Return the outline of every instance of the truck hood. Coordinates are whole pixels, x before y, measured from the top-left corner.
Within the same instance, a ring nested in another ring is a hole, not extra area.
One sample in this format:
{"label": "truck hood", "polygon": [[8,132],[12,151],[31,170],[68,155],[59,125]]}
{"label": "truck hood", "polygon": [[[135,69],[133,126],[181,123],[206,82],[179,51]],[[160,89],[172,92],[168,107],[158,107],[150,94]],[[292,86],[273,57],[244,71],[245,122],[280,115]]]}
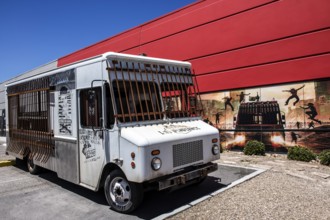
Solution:
{"label": "truck hood", "polygon": [[176,122],[172,122],[164,124],[157,124],[135,127],[126,127],[121,129],[121,137],[134,144],[141,147],[146,146],[173,141],[187,139],[191,138],[195,138],[199,136],[220,135],[217,129],[200,120],[193,120],[195,121]]}

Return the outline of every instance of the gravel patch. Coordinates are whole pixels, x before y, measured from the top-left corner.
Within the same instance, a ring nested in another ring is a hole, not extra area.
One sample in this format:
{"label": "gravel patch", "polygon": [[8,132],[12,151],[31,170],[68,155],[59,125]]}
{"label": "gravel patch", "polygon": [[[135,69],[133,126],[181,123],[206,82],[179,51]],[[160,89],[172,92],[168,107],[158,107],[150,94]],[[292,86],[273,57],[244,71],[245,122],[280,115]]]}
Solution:
{"label": "gravel patch", "polygon": [[246,156],[239,152],[227,152],[222,155],[222,159],[219,162],[229,161],[230,163],[248,167],[268,167],[267,171],[252,179],[204,201],[191,208],[184,211],[170,218],[171,219],[325,219],[330,220],[330,178],[327,177],[330,172],[330,167],[322,166],[315,162],[307,163],[287,160],[286,155],[272,154],[265,156]]}

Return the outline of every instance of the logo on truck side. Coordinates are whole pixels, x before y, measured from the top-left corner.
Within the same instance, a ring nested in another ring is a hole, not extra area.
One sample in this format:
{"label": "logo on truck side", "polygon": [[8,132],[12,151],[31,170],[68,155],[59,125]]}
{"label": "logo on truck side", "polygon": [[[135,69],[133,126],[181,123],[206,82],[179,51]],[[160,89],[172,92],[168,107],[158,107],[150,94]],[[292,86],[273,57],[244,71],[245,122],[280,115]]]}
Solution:
{"label": "logo on truck side", "polygon": [[82,147],[82,152],[85,156],[86,160],[85,162],[90,162],[100,158],[95,158],[97,153],[96,151],[96,147],[101,145],[101,141],[98,135],[94,135],[94,132],[89,130],[81,129],[79,130],[80,140],[80,144],[83,148]]}
{"label": "logo on truck side", "polygon": [[158,132],[163,135],[176,133],[177,134],[187,134],[191,132],[192,131],[196,130],[200,130],[200,128],[196,127],[192,127],[184,125],[176,125],[172,124],[170,125],[164,125],[164,126],[163,130],[159,131]]}

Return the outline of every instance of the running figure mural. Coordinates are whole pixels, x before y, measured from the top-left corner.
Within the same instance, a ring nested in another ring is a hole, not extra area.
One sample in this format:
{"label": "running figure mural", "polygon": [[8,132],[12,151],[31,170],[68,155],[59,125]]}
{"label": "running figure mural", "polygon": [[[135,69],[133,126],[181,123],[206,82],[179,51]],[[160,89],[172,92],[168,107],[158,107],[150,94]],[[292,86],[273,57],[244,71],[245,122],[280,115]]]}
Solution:
{"label": "running figure mural", "polygon": [[240,103],[245,102],[245,96],[251,95],[249,94],[251,93],[246,94],[242,92],[238,95],[236,95],[240,97],[239,103],[240,101]]}
{"label": "running figure mural", "polygon": [[313,103],[309,103],[308,102],[307,107],[301,106],[299,107],[302,108],[305,110],[309,110],[310,111],[305,111],[305,115],[306,114],[310,117],[307,119],[312,119],[310,120],[320,123],[318,124],[322,124],[323,123],[319,120],[314,118],[318,115],[318,114],[315,107]]}
{"label": "running figure mural", "polygon": [[297,89],[292,88],[289,90],[283,90],[283,92],[287,92],[291,93],[291,96],[286,100],[285,105],[288,105],[290,100],[294,98],[297,100],[292,104],[295,105],[300,101],[298,100],[300,100],[298,96],[298,91],[306,86],[304,84],[303,86]]}
{"label": "running figure mural", "polygon": [[225,109],[224,110],[228,109],[227,108],[227,106],[228,104],[231,108],[233,112],[234,110],[234,108],[232,104],[231,103],[232,97],[224,97],[223,100],[225,100]]}
{"label": "running figure mural", "polygon": [[[260,141],[264,143],[268,149],[274,148],[278,151],[284,150],[288,147],[293,146],[298,144],[318,152],[325,149],[330,149],[330,111],[330,80],[325,80],[291,83],[293,84],[275,85],[262,87],[244,88],[236,90],[215,92],[201,95],[207,121],[219,129],[221,137],[221,143],[223,147],[230,149],[234,147],[242,147],[247,140],[252,139]],[[278,124],[282,124],[284,128],[274,128]],[[272,112],[276,112],[280,114],[273,116]],[[266,138],[268,134],[271,135],[270,140]],[[247,129],[248,125],[252,129]]]}

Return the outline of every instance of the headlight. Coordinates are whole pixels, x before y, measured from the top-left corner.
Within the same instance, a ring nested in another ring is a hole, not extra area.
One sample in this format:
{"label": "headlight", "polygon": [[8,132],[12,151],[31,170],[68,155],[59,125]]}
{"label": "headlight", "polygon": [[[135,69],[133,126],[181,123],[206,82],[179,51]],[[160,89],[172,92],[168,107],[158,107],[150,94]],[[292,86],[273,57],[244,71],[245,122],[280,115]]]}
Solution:
{"label": "headlight", "polygon": [[160,169],[162,164],[161,159],[157,157],[156,157],[152,159],[151,164],[152,169],[156,171]]}
{"label": "headlight", "polygon": [[213,144],[212,151],[212,152],[214,155],[218,155],[220,151],[219,146],[215,144],[214,146]]}

